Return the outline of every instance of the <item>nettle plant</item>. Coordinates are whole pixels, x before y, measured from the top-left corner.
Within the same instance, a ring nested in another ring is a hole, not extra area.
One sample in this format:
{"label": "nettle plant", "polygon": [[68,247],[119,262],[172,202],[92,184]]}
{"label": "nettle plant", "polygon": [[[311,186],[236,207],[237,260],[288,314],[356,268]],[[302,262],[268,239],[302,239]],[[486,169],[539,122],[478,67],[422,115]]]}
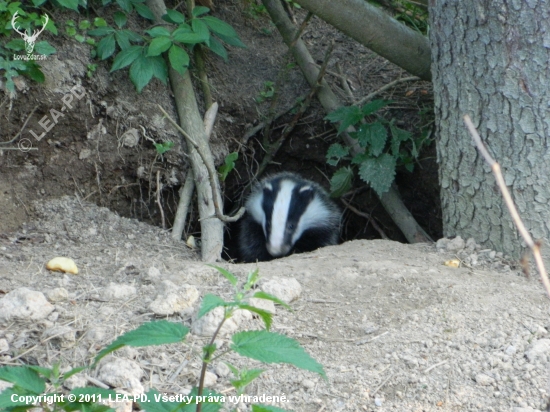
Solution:
{"label": "nettle plant", "polygon": [[[221,306],[224,310],[224,316],[213,335],[202,351],[202,366],[197,386],[187,395],[178,397],[182,401],[176,401],[152,388],[145,394],[134,397],[118,394],[113,390],[93,387],[75,388],[68,394],[63,392],[62,386],[69,377],[88,369],[93,369],[107,355],[125,346],[140,347],[167,344],[181,344],[189,332],[189,327],[164,320],[148,322],[122,335],[97,354],[91,366],[78,367],[62,373],[59,362],[49,368],[31,365],[0,367],[0,379],[14,384],[0,393],[0,411],[26,411],[38,404],[46,411],[63,411],[102,412],[114,410],[100,402],[106,400],[132,400],[139,403],[141,409],[148,412],[218,412],[228,404],[236,404],[248,385],[263,373],[263,369],[239,369],[233,365],[226,363],[234,375],[234,379],[230,381],[238,396],[231,396],[214,392],[203,387],[208,365],[231,351],[245,357],[265,363],[286,363],[318,374],[326,379],[323,367],[306,352],[298,342],[286,336],[268,331],[272,324],[272,313],[249,304],[250,298],[267,299],[290,309],[288,305],[270,294],[252,289],[259,279],[258,269],[249,274],[246,281],[240,286],[237,276],[222,268],[214,266],[234,287],[233,301],[225,301],[216,295],[206,294],[199,309],[198,318]],[[230,348],[217,355],[216,339],[223,325],[238,310],[248,310],[259,316],[265,326],[265,330],[240,331],[232,335]],[[252,412],[285,412],[281,408],[260,404],[252,404]]]}
{"label": "nettle plant", "polygon": [[[230,25],[215,17],[206,15],[210,10],[206,7],[198,6],[193,9],[191,18],[186,19],[185,15],[176,10],[170,10],[162,17],[170,26],[156,26],[141,35],[129,29],[124,29],[127,22],[127,15],[122,12],[117,12],[113,16],[117,29],[107,25],[88,31],[89,36],[96,36],[102,38],[97,44],[97,56],[104,61],[114,55],[114,59],[111,72],[130,66],[129,72],[131,80],[139,93],[154,76],[166,85],[168,74],[167,66],[162,54],[167,52],[171,67],[183,75],[189,67],[190,62],[189,51],[198,45],[203,45],[227,61],[227,51],[222,43],[239,47],[246,47],[239,38],[236,32]],[[147,7],[141,4],[145,0],[119,0],[118,3],[127,14],[134,8],[142,16],[151,20],[153,16]]]}
{"label": "nettle plant", "polygon": [[380,116],[371,122],[362,122],[365,117],[373,114],[391,103],[390,101],[375,100],[362,106],[352,106],[342,107],[329,114],[324,118],[334,123],[339,123],[338,135],[353,125],[356,131],[348,134],[355,139],[364,151],[352,157],[349,148],[338,143],[331,145],[326,155],[328,164],[336,166],[340,163],[349,163],[336,171],[331,180],[331,197],[339,197],[351,189],[356,171],[362,180],[367,183],[380,195],[388,191],[395,178],[396,168],[402,166],[411,173],[414,168],[414,162],[417,158],[421,148],[428,140],[426,130],[419,138],[414,138],[411,133],[396,126],[394,119],[388,121]]}

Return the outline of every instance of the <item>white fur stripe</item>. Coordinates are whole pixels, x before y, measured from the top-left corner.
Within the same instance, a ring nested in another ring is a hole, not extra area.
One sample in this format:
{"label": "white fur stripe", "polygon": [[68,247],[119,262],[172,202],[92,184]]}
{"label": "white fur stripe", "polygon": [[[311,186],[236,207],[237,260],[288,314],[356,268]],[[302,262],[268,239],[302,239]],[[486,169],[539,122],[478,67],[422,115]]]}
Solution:
{"label": "white fur stripe", "polygon": [[274,204],[271,225],[271,235],[268,241],[267,247],[271,254],[277,255],[280,254],[284,247],[284,238],[290,203],[291,202],[292,194],[295,184],[288,180],[282,180]]}

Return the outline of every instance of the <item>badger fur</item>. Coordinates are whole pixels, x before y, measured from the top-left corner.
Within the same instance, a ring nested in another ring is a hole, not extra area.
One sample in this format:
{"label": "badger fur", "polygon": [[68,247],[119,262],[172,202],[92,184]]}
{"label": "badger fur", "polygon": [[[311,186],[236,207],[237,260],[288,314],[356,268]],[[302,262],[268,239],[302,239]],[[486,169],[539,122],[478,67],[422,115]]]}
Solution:
{"label": "badger fur", "polygon": [[320,186],[293,173],[284,172],[269,177],[261,181],[252,191],[246,202],[246,214],[241,223],[239,238],[239,247],[241,260],[245,262],[265,261],[295,253],[311,251],[324,246],[333,245],[338,242],[341,213],[335,204]]}

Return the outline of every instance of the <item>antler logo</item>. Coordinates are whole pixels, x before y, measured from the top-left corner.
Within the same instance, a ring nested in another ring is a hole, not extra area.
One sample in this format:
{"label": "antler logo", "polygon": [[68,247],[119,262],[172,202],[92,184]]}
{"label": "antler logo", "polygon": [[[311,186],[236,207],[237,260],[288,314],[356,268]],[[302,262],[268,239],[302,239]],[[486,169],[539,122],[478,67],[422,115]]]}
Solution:
{"label": "antler logo", "polygon": [[48,14],[45,14],[45,22],[44,22],[41,30],[35,30],[31,36],[31,29],[26,30],[22,32],[16,28],[16,21],[18,13],[17,11],[13,16],[11,21],[13,29],[22,36],[25,43],[25,47],[27,54],[32,54],[35,46],[36,41],[38,37],[44,30],[49,20]]}

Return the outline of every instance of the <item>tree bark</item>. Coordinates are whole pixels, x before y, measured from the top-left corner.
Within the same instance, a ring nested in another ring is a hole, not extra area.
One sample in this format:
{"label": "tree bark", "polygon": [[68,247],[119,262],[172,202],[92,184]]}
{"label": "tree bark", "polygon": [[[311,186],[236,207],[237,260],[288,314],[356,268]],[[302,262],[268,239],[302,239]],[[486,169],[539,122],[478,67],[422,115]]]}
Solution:
{"label": "tree bark", "polygon": [[547,65],[550,60],[550,8],[542,2],[532,2],[496,0],[492,2],[439,0],[431,2],[431,39],[433,59],[432,71],[433,75],[437,132],[439,136],[437,145],[441,191],[444,236],[472,237],[484,246],[509,254],[514,257],[519,257],[523,247],[488,166],[477,152],[462,120],[463,114],[469,114],[493,156],[500,164],[508,187],[527,228],[535,239],[548,239],[550,230],[550,165],[548,105],[550,98],[550,72]]}
{"label": "tree bark", "polygon": [[382,11],[363,0],[294,0],[300,5],[335,27],[352,38],[393,63],[424,80],[431,80],[430,66],[431,62],[429,42],[427,38],[394,19]]}
{"label": "tree bark", "polygon": [[[188,143],[187,147],[194,174],[198,200],[198,207],[201,225],[201,242],[202,260],[208,262],[214,262],[221,259],[221,254],[223,246],[223,224],[216,216],[208,172],[202,158],[192,144]],[[183,76],[170,67],[168,73],[176,104],[176,108],[181,126],[203,149],[204,154],[210,152],[202,118],[200,114],[189,72],[188,69]],[[163,0],[148,0],[147,4],[153,12],[158,22],[163,22],[159,18],[167,11]],[[222,205],[222,199],[218,196],[218,205]],[[205,160],[214,163],[211,154],[210,158]]]}

